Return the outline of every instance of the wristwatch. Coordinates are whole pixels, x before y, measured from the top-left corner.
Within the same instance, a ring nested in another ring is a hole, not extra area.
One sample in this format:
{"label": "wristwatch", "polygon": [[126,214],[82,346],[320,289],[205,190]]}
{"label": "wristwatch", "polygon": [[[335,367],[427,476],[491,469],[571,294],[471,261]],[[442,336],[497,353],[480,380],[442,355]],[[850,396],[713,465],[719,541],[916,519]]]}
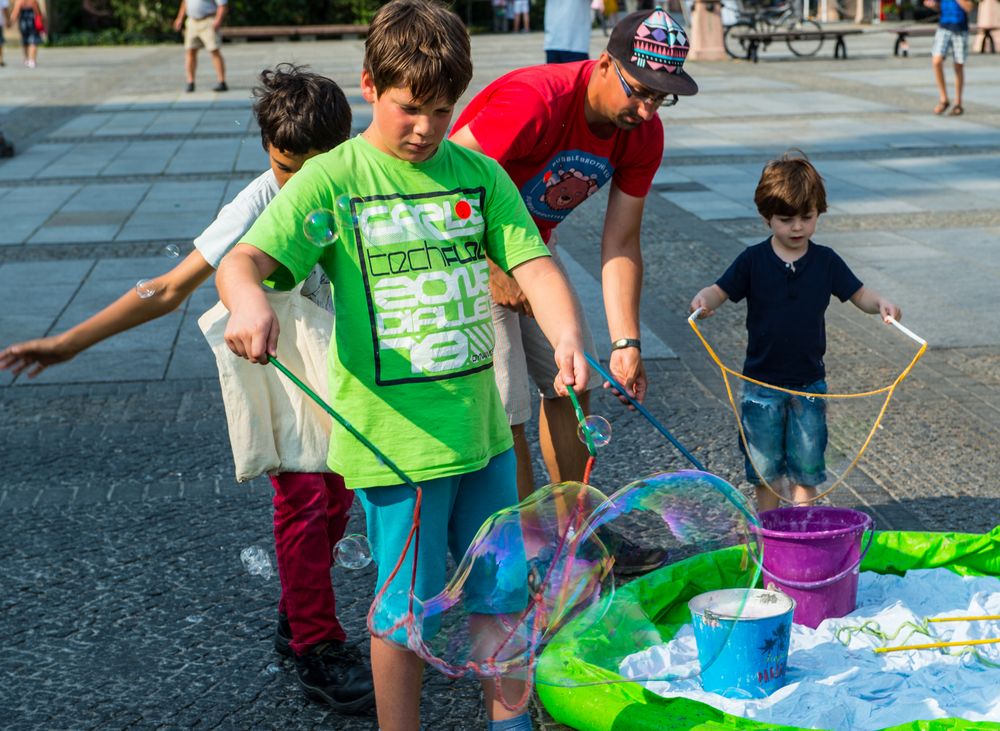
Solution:
{"label": "wristwatch", "polygon": [[641,346],[639,338],[622,338],[612,342],[612,351],[620,349],[633,347],[641,351]]}

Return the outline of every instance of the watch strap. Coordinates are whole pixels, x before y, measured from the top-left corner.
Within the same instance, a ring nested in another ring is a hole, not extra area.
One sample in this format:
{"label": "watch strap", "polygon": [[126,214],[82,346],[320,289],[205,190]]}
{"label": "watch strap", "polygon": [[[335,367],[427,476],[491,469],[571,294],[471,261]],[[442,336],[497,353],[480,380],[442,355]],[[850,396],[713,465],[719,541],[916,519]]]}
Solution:
{"label": "watch strap", "polygon": [[612,342],[612,350],[616,350],[620,349],[633,347],[641,351],[641,344],[639,339],[635,338],[622,338]]}

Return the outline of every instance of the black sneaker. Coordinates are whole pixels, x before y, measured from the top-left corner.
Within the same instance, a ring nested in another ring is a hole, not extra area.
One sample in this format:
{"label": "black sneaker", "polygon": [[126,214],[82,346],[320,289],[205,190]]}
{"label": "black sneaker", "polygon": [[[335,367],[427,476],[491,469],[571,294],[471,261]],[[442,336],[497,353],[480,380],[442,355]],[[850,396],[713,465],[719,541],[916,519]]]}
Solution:
{"label": "black sneaker", "polygon": [[605,525],[598,528],[597,535],[605,545],[608,550],[615,558],[614,573],[620,576],[644,574],[659,568],[667,562],[669,554],[664,549],[641,546],[609,526]]}
{"label": "black sneaker", "polygon": [[220,81],[212,90],[216,92],[224,92],[228,91],[228,87],[225,81]]}
{"label": "black sneaker", "polygon": [[292,638],[291,627],[287,615],[279,612],[278,617],[274,640],[274,649],[279,655],[290,658],[293,657],[293,651],[290,645]]}
{"label": "black sneaker", "polygon": [[185,87],[185,91],[189,93],[195,91],[195,86],[194,82],[188,82]]}
{"label": "black sneaker", "polygon": [[375,692],[371,672],[365,663],[359,650],[355,647],[339,641],[330,641],[313,647],[303,655],[296,655],[294,659],[298,680],[306,696],[312,700],[327,704],[336,711],[347,714],[361,713],[374,705]]}

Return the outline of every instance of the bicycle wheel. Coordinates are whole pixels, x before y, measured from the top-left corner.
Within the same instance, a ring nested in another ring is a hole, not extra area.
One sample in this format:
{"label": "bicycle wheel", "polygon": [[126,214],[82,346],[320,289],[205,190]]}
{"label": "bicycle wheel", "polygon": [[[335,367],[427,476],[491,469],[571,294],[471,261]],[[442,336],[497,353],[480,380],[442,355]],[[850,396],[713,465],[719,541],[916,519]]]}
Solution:
{"label": "bicycle wheel", "polygon": [[[792,53],[798,56],[811,56],[816,54],[823,45],[823,39],[821,35],[797,38],[789,35],[786,39],[787,44]],[[791,33],[798,31],[818,33],[822,31],[821,27],[817,22],[806,19],[801,20],[795,19],[789,19],[782,28]]]}
{"label": "bicycle wheel", "polygon": [[724,46],[728,55],[733,58],[743,59],[747,58],[747,49],[749,45],[748,41],[737,36],[745,33],[754,32],[755,28],[751,23],[742,21],[726,27],[724,34]]}

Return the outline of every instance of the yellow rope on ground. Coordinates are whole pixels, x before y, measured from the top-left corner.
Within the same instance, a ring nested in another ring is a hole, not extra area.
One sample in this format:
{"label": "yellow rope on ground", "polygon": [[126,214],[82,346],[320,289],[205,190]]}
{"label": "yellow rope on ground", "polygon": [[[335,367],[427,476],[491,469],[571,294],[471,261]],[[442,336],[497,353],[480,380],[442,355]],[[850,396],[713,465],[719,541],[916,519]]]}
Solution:
{"label": "yellow rope on ground", "polygon": [[746,455],[762,484],[782,502],[793,502],[778,492],[764,479],[758,466],[754,463],[744,430],[729,378],[733,376],[750,383],[792,395],[810,398],[833,399],[845,399],[869,397],[885,393],[885,398],[871,429],[853,460],[834,482],[824,491],[804,502],[810,503],[819,500],[839,486],[856,465],[867,448],[879,426],[896,388],[907,376],[926,351],[928,346],[926,341],[920,340],[921,346],[910,362],[890,385],[870,391],[844,394],[821,394],[805,392],[776,386],[751,378],[730,368],[723,363],[701,332],[696,322],[694,316],[687,318],[691,327],[711,358],[720,370],[724,381],[728,398],[737,423],[741,442],[745,449]]}

